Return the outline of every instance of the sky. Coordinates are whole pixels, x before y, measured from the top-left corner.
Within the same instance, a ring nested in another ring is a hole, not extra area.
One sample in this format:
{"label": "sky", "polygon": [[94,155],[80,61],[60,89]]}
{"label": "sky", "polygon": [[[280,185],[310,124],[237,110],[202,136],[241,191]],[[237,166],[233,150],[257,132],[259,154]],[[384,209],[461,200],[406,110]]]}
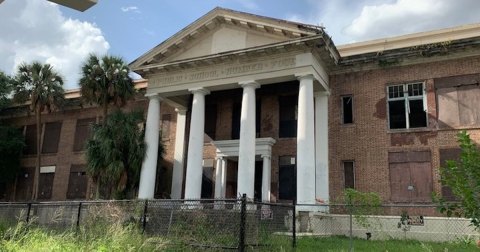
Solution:
{"label": "sky", "polygon": [[255,14],[311,24],[324,26],[336,45],[358,42],[369,40],[474,23],[480,23],[480,1],[476,0],[99,0],[96,5],[84,12],[74,10],[43,0],[5,0],[0,5],[0,71],[13,75],[20,63],[38,61],[51,64],[65,78],[65,89],[78,88],[81,64],[90,53],[121,56],[128,64],[206,13],[217,6]]}

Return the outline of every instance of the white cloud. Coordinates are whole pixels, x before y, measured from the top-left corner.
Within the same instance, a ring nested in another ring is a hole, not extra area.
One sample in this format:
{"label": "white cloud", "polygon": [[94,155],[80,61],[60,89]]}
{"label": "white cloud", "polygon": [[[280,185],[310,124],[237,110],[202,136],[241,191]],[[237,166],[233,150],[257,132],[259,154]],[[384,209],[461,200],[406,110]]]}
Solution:
{"label": "white cloud", "polygon": [[136,6],[129,6],[125,7],[121,7],[121,11],[124,12],[129,12],[131,11],[139,14],[141,13],[138,7]]}
{"label": "white cloud", "polygon": [[31,62],[35,60],[53,65],[55,69],[61,73],[65,80],[65,89],[77,88],[80,76],[80,66],[89,53],[105,54],[110,46],[104,37],[101,30],[93,24],[73,19],[68,19],[63,16],[57,5],[41,0],[16,0],[4,2],[0,9],[0,15],[3,19],[0,23],[0,70],[13,74],[16,70],[17,66],[23,62]]}
{"label": "white cloud", "polygon": [[480,15],[477,14],[480,7],[480,1],[476,0],[390,0],[386,1],[376,0],[364,0],[350,1],[346,0],[330,1],[316,1],[310,0],[309,3],[313,7],[310,15],[304,16],[300,16],[297,14],[291,14],[287,16],[290,20],[301,21],[314,24],[324,24],[336,44],[341,44],[399,35],[443,28],[478,22],[480,21]]}

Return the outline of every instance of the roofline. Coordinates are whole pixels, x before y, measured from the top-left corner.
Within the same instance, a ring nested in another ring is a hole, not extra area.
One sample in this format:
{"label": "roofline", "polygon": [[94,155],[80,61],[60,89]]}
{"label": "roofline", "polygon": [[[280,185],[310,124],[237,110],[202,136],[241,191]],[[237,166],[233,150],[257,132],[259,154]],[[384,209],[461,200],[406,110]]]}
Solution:
{"label": "roofline", "polygon": [[381,52],[389,50],[419,46],[420,45],[432,44],[457,40],[480,37],[480,23],[471,24],[436,30],[415,33],[398,36],[379,39],[336,46],[342,58],[345,57],[358,55],[375,52]]}
{"label": "roofline", "polygon": [[216,17],[214,13],[219,13],[218,17],[219,16],[229,16],[226,14],[238,14],[272,21],[291,25],[296,26],[296,28],[300,30],[301,27],[305,29],[304,33],[308,33],[308,28],[312,34],[314,29],[319,33],[324,33],[324,27],[320,26],[302,23],[280,19],[258,15],[229,9],[220,7],[216,7],[200,17],[165,40],[137,58],[128,64],[132,68],[137,68],[140,60],[144,61],[144,60],[148,61],[148,58],[153,56],[151,54],[156,52],[158,49],[171,43],[178,37],[179,37],[193,27],[201,26],[203,20],[207,24]]}

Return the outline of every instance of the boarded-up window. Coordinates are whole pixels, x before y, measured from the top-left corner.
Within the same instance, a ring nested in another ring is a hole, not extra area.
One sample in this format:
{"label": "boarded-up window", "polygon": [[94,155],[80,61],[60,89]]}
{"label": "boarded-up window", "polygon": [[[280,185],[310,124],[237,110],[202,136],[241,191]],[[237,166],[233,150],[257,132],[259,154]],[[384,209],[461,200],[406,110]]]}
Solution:
{"label": "boarded-up window", "polygon": [[[446,167],[447,160],[459,161],[461,154],[461,149],[459,148],[451,148],[447,149],[440,149],[440,163],[441,167]],[[442,185],[442,196],[445,200],[454,201],[458,201],[459,199],[453,194],[452,190],[449,186],[445,185]]]}
{"label": "boarded-up window", "polygon": [[347,95],[341,97],[342,103],[342,123],[345,124],[349,124],[353,123],[353,96],[349,95]]}
{"label": "boarded-up window", "polygon": [[42,153],[57,153],[58,149],[58,145],[59,143],[62,124],[62,122],[51,122],[45,124],[44,136],[43,140]]}
{"label": "boarded-up window", "polygon": [[395,202],[431,202],[431,196],[433,187],[433,183],[431,167],[431,155],[430,151],[412,151],[408,152],[389,152],[389,159],[390,182],[391,190],[391,200]]}
{"label": "boarded-up window", "polygon": [[161,136],[162,140],[169,140],[170,138],[170,130],[171,118],[171,114],[163,114],[161,120]]}
{"label": "boarded-up window", "polygon": [[355,187],[355,179],[354,166],[354,162],[352,161],[343,161],[344,177],[344,188],[350,188],[354,189]]}
{"label": "boarded-up window", "polygon": [[73,151],[80,151],[84,150],[86,140],[91,136],[92,132],[92,126],[95,122],[95,118],[89,118],[85,119],[81,119],[77,120],[76,128],[75,133],[75,138],[74,142]]}
{"label": "boarded-up window", "polygon": [[291,156],[283,156],[279,158],[279,199],[284,200],[293,200],[296,196],[296,172],[295,157]]}
{"label": "boarded-up window", "polygon": [[452,128],[470,126],[480,126],[480,87],[479,85],[480,75],[463,75],[461,76],[457,76],[435,79],[435,83],[437,100],[439,127],[442,128]]}
{"label": "boarded-up window", "polygon": [[67,195],[67,199],[85,199],[86,197],[88,178],[86,174],[86,166],[84,165],[72,165],[70,169],[70,173],[68,185]]}
{"label": "boarded-up window", "polygon": [[297,137],[297,128],[298,98],[295,94],[294,96],[283,96],[279,97],[279,138]]}
{"label": "boarded-up window", "polygon": [[39,184],[38,199],[44,199],[42,200],[50,199],[52,196],[53,183],[54,179],[55,171],[55,166],[46,166],[40,168]]}
{"label": "boarded-up window", "polygon": [[25,139],[25,143],[24,154],[27,155],[32,155],[37,153],[37,144],[36,125],[27,125],[26,128]]}
{"label": "boarded-up window", "polygon": [[27,201],[31,200],[33,185],[34,174],[35,168],[33,167],[28,167],[26,168],[22,168],[18,174],[17,178],[16,187],[15,200],[18,201]]}

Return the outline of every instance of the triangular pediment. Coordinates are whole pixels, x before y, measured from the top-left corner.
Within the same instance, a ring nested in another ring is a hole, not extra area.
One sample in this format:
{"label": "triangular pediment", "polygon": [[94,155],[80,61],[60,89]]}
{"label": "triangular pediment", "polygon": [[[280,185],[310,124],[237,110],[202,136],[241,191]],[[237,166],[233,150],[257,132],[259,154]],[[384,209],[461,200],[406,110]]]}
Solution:
{"label": "triangular pediment", "polygon": [[234,51],[279,43],[319,34],[323,31],[321,27],[309,25],[266,17],[220,8],[216,8],[211,11],[137,59],[129,65],[135,72],[151,65],[166,64],[179,61],[198,58],[203,56],[214,55]]}

